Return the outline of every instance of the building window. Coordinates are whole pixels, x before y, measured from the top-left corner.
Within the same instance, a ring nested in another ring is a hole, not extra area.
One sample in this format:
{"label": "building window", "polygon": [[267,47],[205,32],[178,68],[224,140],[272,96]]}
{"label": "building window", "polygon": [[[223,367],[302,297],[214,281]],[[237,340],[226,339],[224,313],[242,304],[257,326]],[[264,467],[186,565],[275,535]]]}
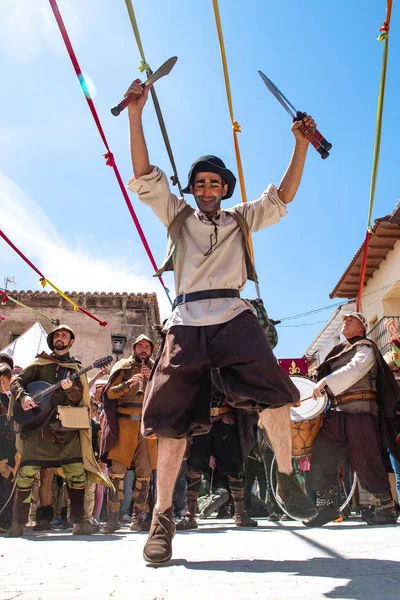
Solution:
{"label": "building window", "polygon": [[17,339],[22,334],[16,333],[11,333],[10,336],[10,343],[11,343]]}

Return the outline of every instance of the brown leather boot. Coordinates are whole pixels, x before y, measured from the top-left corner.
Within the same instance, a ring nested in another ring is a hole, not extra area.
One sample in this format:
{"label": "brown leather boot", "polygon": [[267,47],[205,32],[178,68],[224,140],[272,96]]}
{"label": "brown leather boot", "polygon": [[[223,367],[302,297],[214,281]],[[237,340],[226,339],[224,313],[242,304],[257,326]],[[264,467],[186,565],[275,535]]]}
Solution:
{"label": "brown leather boot", "polygon": [[176,525],[176,530],[181,531],[193,529],[197,529],[198,525],[196,519],[196,513],[198,509],[198,497],[201,484],[201,473],[189,467],[187,474],[187,510],[184,516]]}
{"label": "brown leather boot", "polygon": [[312,501],[303,490],[295,474],[287,475],[277,471],[277,497],[284,506],[286,511],[292,518],[302,520],[307,520],[317,516],[318,510]]}
{"label": "brown leather boot", "polygon": [[187,530],[196,529],[198,528],[198,524],[195,515],[193,515],[188,512],[176,523],[176,530],[179,531],[183,531]]}
{"label": "brown leather boot", "polygon": [[259,523],[255,520],[249,517],[246,511],[242,511],[244,512],[240,514],[235,514],[234,518],[235,524],[238,527],[257,527]]}
{"label": "brown leather boot", "polygon": [[244,491],[245,485],[244,476],[240,474],[236,477],[228,476],[229,487],[234,501],[234,507],[235,513],[234,517],[235,525],[239,527],[258,527],[258,522],[250,518],[245,510]]}
{"label": "brown leather boot", "polygon": [[22,537],[24,532],[24,525],[18,524],[20,523],[13,522],[10,527],[7,531],[5,535],[5,537],[11,538],[14,537]]}
{"label": "brown leather boot", "polygon": [[133,511],[130,526],[130,531],[149,531],[150,527],[150,524],[147,519],[147,502],[150,486],[150,478],[136,478],[135,485],[133,492]]}
{"label": "brown leather boot", "polygon": [[166,563],[172,558],[172,540],[175,534],[175,525],[173,517],[173,508],[171,507],[161,514],[155,507],[154,509],[152,522],[148,538],[143,551],[143,556],[146,562],[157,565]]}
{"label": "brown leather boot", "polygon": [[140,510],[139,508],[134,507],[131,520],[130,527],[130,531],[150,531],[150,522],[147,517],[148,517],[148,513],[144,510]]}
{"label": "brown leather boot", "polygon": [[69,487],[70,507],[70,520],[72,524],[79,524],[83,523],[84,519],[84,504],[85,488],[75,488]]}
{"label": "brown leather boot", "polygon": [[73,526],[73,532],[72,530],[73,535],[91,535],[99,532],[99,525],[91,523],[90,521],[84,521],[80,523],[74,523]]}
{"label": "brown leather boot", "polygon": [[9,537],[19,537],[23,535],[25,525],[28,521],[31,496],[31,488],[27,489],[18,489],[17,487],[13,515],[13,521],[10,527],[4,536]]}
{"label": "brown leather boot", "polygon": [[107,521],[101,530],[104,534],[112,534],[120,528],[119,519],[120,506],[123,498],[124,475],[112,473],[108,475],[114,484],[114,488],[108,490],[107,515]]}
{"label": "brown leather boot", "polygon": [[36,524],[33,529],[40,532],[43,531],[50,531],[53,529],[51,523],[53,519],[54,515],[53,506],[41,506],[37,509],[36,516]]}

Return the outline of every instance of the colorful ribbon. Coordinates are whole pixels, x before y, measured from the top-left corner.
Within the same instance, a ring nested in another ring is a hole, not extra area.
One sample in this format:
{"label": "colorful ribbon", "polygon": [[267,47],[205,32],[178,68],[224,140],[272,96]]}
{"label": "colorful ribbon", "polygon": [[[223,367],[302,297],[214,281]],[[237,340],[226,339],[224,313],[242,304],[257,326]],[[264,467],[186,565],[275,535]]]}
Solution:
{"label": "colorful ribbon", "polygon": [[[97,317],[90,313],[80,307],[74,302],[64,293],[49,280],[45,278],[45,277],[37,267],[18,249],[4,233],[4,232],[0,230],[0,235],[4,240],[40,277],[40,281],[43,288],[48,284],[62,297],[73,306],[74,310],[78,310],[91,318],[99,323],[99,325],[105,327],[108,323],[98,319]],[[40,315],[46,318],[48,318],[44,315]],[[8,299],[13,300],[11,297]],[[24,305],[27,308],[31,308]]]}
{"label": "colorful ribbon", "polygon": [[[115,161],[114,156],[110,149],[93,101],[86,86],[85,81],[70,40],[59,9],[56,0],[49,0],[50,5],[54,15],[72,64],[77,76],[86,100],[104,145],[107,151],[105,155],[107,165],[113,168],[116,177],[126,204],[136,227],[137,231],[155,272],[157,272],[158,268],[141,226],[129,197]],[[160,282],[172,306],[172,301],[169,295],[169,290],[165,285],[161,276],[159,276]]]}
{"label": "colorful ribbon", "polygon": [[356,311],[360,310],[366,270],[369,242],[373,231],[371,224],[379,162],[383,112],[388,58],[389,36],[390,24],[392,5],[392,0],[387,0],[386,15],[386,19],[383,23],[383,26],[378,30],[382,32],[378,37],[378,41],[384,43],[380,84],[379,88],[376,121],[376,125],[372,171],[369,198],[369,202],[367,224],[367,231],[364,244],[356,306]]}
{"label": "colorful ribbon", "polygon": [[[179,179],[176,165],[164,120],[159,102],[154,86],[152,86],[150,90],[155,110],[164,142],[171,165],[173,174],[170,178],[172,181],[173,185],[177,185],[181,196],[183,196],[182,188]],[[141,73],[146,72],[148,79],[153,73],[153,72],[146,60],[137,22],[135,14],[131,0],[125,0],[126,7],[140,55],[142,59],[139,66],[139,70]]]}
{"label": "colorful ribbon", "polygon": [[10,296],[0,289],[1,303],[2,304],[3,304],[9,300],[10,301],[44,318],[53,324],[53,325],[58,326],[61,322],[57,319],[53,319],[31,307],[30,307]]}
{"label": "colorful ribbon", "polygon": [[[219,9],[218,0],[213,0],[213,5],[220,50],[223,69],[226,91],[228,105],[232,126],[234,146],[240,187],[242,200],[243,203],[247,202],[247,197],[240,151],[237,133],[241,133],[241,128],[237,121],[235,120],[234,115],[229,76],[226,54]],[[249,244],[251,256],[254,263],[254,251],[251,234],[249,236]],[[257,297],[260,298],[260,292],[258,283],[255,282]]]}

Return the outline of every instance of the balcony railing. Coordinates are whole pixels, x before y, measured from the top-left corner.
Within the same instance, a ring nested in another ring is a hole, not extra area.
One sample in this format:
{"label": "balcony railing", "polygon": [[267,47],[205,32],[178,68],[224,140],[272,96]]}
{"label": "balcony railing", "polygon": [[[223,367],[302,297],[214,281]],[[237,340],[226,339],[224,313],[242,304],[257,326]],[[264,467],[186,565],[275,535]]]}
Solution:
{"label": "balcony railing", "polygon": [[400,316],[385,316],[377,322],[367,334],[367,337],[375,342],[383,355],[384,355],[390,350],[390,346],[389,341],[390,337],[384,325],[385,320],[389,318],[393,318],[398,328],[399,328],[400,324]]}

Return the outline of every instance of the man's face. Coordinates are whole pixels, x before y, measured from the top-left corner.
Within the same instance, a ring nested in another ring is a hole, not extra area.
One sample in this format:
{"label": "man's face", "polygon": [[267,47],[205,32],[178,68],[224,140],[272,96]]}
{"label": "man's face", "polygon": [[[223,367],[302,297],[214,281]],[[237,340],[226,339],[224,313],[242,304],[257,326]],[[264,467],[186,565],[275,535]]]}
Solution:
{"label": "man's face", "polygon": [[0,376],[0,391],[4,393],[9,392],[10,390],[11,379],[8,378],[4,376]]}
{"label": "man's face", "polygon": [[194,196],[198,207],[206,216],[211,218],[217,213],[220,208],[221,201],[228,191],[228,185],[223,183],[221,176],[215,173],[203,172],[199,172],[194,175],[193,183],[190,186],[190,191]]}
{"label": "man's face", "polygon": [[353,316],[349,316],[344,318],[342,329],[342,333],[347,340],[354,337],[365,336],[365,330],[363,325],[359,319]]}
{"label": "man's face", "polygon": [[151,356],[152,352],[152,347],[151,345],[148,341],[144,340],[137,343],[134,348],[134,357],[140,361],[143,360],[146,360]]}
{"label": "man's face", "polygon": [[57,354],[65,354],[68,352],[74,341],[71,337],[71,333],[65,330],[60,330],[55,333],[53,338],[53,342],[54,352]]}

